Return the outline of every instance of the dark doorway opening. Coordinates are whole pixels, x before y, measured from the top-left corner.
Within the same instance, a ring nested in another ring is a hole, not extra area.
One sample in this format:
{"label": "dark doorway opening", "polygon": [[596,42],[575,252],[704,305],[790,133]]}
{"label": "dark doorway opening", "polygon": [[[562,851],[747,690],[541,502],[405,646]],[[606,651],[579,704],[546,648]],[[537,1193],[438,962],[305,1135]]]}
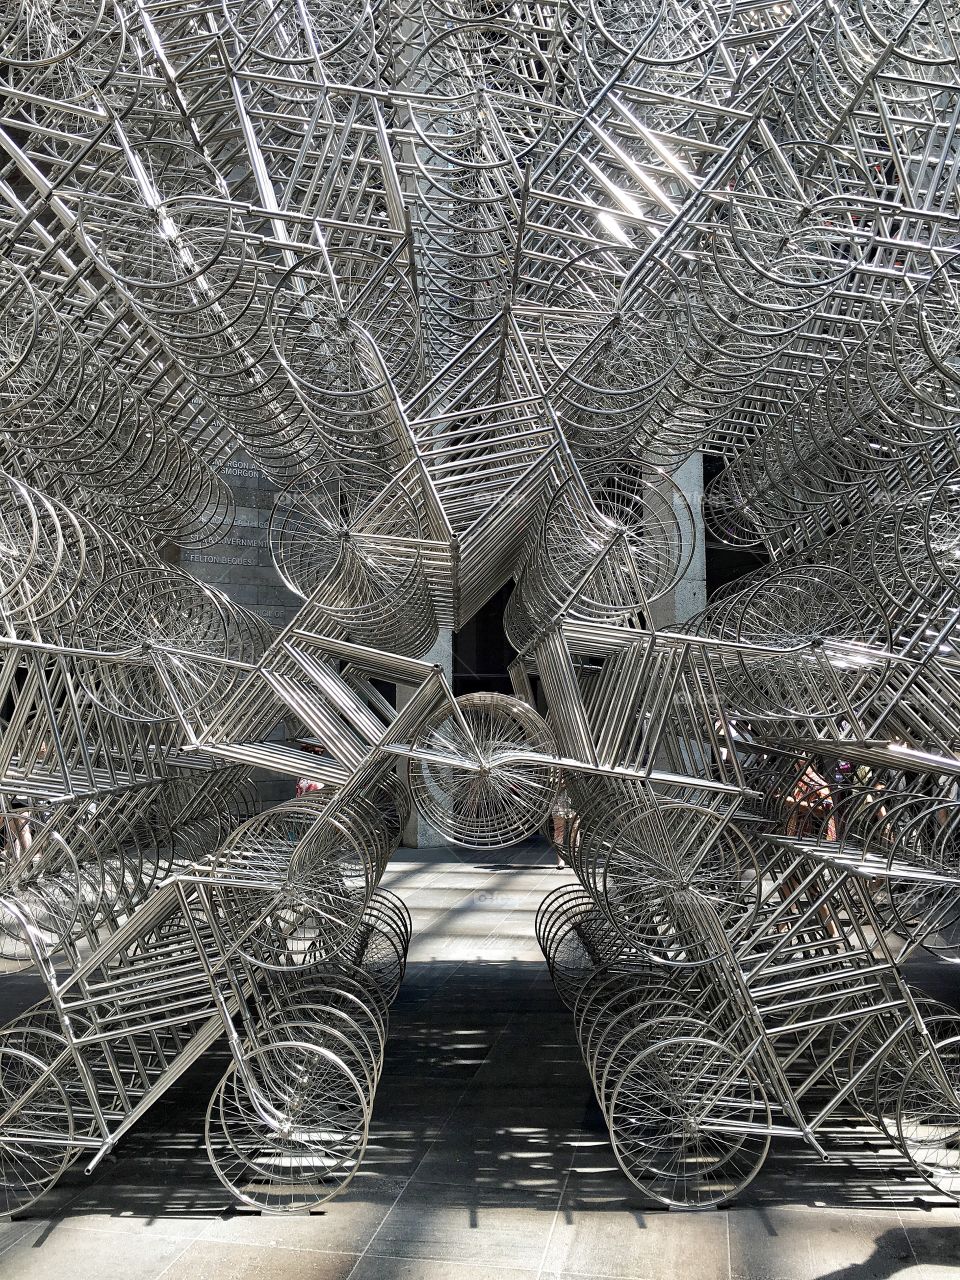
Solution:
{"label": "dark doorway opening", "polygon": [[512,691],[507,669],[516,655],[505,634],[503,616],[507,601],[513,589],[512,580],[499,590],[454,636],[453,671],[454,695],[459,696],[479,691],[494,691],[508,694]]}

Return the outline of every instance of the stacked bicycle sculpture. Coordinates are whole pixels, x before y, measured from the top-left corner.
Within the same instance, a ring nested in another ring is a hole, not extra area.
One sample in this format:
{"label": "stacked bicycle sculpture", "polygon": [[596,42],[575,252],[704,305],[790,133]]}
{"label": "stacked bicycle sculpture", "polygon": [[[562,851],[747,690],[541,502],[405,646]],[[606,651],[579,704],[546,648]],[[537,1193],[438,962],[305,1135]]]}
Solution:
{"label": "stacked bicycle sculpture", "polygon": [[[826,1121],[857,1107],[939,1188],[960,1191],[960,1024],[904,981],[900,961],[914,946],[960,957],[960,435],[960,222],[958,14],[944,0],[649,4],[330,0],[37,0],[0,16],[0,798],[6,832],[0,898],[2,961],[38,970],[49,997],[0,1032],[0,1202],[9,1212],[31,1203],[79,1156],[94,1166],[196,1057],[225,1034],[232,1062],[209,1104],[206,1144],[218,1176],[244,1200],[266,1209],[309,1208],[344,1187],[360,1161],[410,925],[379,881],[412,801],[452,841],[498,848],[539,830],[563,777],[576,813],[566,850],[580,882],[544,903],[539,934],[561,994],[571,1005],[623,1170],[663,1202],[700,1206],[730,1198],[758,1171],[772,1136],[802,1136],[822,1152]],[[232,498],[217,469],[239,449],[280,489],[268,534],[278,574],[304,604],[280,632],[181,569],[178,550],[214,544],[232,524]],[[508,582],[515,696],[455,698],[428,656],[441,627],[459,627]],[[714,470],[703,512],[715,538],[757,550],[759,566],[676,631],[658,625],[690,563],[698,524],[675,470],[704,453]],[[316,791],[259,814],[248,781],[253,767],[314,779]]]}

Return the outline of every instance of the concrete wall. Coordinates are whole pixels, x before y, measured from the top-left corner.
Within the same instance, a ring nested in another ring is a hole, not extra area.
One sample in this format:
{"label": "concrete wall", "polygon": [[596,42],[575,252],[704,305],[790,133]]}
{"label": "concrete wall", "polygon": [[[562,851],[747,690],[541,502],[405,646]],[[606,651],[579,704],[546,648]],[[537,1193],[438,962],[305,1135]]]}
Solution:
{"label": "concrete wall", "polygon": [[231,488],[236,504],[236,515],[233,527],[221,542],[197,552],[185,551],[181,557],[182,566],[199,579],[223,590],[232,599],[263,618],[274,627],[283,627],[291,620],[300,602],[283,586],[271,559],[267,530],[277,488],[249,458],[238,455],[219,469],[219,473]]}

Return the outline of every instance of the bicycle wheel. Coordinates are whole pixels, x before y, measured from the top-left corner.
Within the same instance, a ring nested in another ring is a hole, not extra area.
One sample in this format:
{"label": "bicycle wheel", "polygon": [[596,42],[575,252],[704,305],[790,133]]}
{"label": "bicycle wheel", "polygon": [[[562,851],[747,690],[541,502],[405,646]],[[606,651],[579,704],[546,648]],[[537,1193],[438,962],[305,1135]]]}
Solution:
{"label": "bicycle wheel", "polygon": [[205,1136],[208,1157],[219,1179],[241,1201],[266,1212],[292,1212],[313,1208],[341,1192],[354,1176],[366,1146],[369,1116],[363,1089],[344,1062],[322,1047],[286,1041],[246,1052],[241,1063],[261,1097],[255,1105],[236,1062],[231,1065],[213,1092],[206,1115]]}
{"label": "bicycle wheel", "polygon": [[[929,1040],[920,1038],[919,1031],[915,1029],[896,1041],[887,1051],[872,1072],[869,1092],[870,1116],[895,1141],[899,1140],[897,1121],[900,1096],[904,1081],[914,1061],[926,1051]],[[927,1031],[935,1042],[945,1041],[960,1033],[960,1013],[941,1002],[921,994],[914,996],[914,1002],[922,1018]],[[857,1048],[861,1059],[878,1049],[878,1028],[867,1023]]]}
{"label": "bicycle wheel", "polygon": [[556,790],[555,772],[549,764],[533,761],[526,763],[516,757],[529,753],[548,755],[553,753],[552,734],[542,719],[523,702],[500,694],[478,693],[456,699],[456,711],[443,707],[423,726],[416,740],[410,768],[410,784],[414,802],[428,823],[457,844],[474,848],[499,848],[534,836],[548,816]]}
{"label": "bicycle wheel", "polygon": [[960,1037],[953,1037],[922,1054],[911,1064],[904,1077],[897,1101],[896,1126],[898,1144],[918,1172],[937,1189],[956,1199],[960,1198]]}
{"label": "bicycle wheel", "polygon": [[75,1157],[73,1112],[66,1092],[45,1063],[24,1051],[0,1043],[0,1212],[11,1214],[23,1210],[42,1196],[57,1180]]}
{"label": "bicycle wheel", "polygon": [[764,1162],[770,1143],[770,1108],[765,1089],[751,1067],[725,1046],[703,1037],[680,1036],[653,1044],[637,1054],[612,1091],[609,1116],[612,1145],[620,1166],[635,1185],[662,1203],[689,1208],[704,1208],[729,1202],[751,1182]]}

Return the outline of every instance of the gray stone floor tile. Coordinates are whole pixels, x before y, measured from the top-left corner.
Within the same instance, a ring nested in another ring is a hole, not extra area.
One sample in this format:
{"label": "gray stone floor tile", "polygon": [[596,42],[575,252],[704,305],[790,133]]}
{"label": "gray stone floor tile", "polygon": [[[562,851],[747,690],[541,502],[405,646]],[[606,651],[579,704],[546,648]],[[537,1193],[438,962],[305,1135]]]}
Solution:
{"label": "gray stone floor tile", "polygon": [[901,1218],[914,1256],[921,1265],[953,1268],[955,1276],[960,1276],[960,1209],[936,1209],[928,1212],[901,1212]]}
{"label": "gray stone floor tile", "polygon": [[[610,1277],[604,1277],[601,1273],[591,1272],[562,1272],[548,1271],[544,1270],[539,1273],[538,1280],[610,1280]],[[643,1277],[637,1276],[633,1280],[643,1280]]]}
{"label": "gray stone floor tile", "polygon": [[229,1244],[339,1253],[359,1253],[363,1251],[384,1220],[405,1185],[405,1181],[377,1178],[365,1173],[359,1186],[351,1188],[334,1202],[310,1214],[274,1215],[232,1210],[205,1223],[200,1238],[203,1242],[224,1242]]}
{"label": "gray stone floor tile", "polygon": [[473,896],[477,890],[465,885],[446,887],[439,885],[431,885],[422,889],[415,889],[407,893],[401,884],[399,888],[412,912],[420,918],[431,912],[441,913],[458,907]]}
{"label": "gray stone floor tile", "polygon": [[807,1207],[733,1208],[728,1211],[731,1275],[739,1280],[887,1280],[917,1262],[899,1214],[888,1210],[854,1212],[848,1209],[823,1209]]}
{"label": "gray stone floor tile", "polygon": [[42,1231],[51,1224],[46,1219],[28,1218],[18,1219],[0,1218],[0,1256],[12,1249],[28,1236]]}
{"label": "gray stone floor tile", "polygon": [[[216,1216],[230,1207],[232,1198],[224,1187],[211,1184],[208,1174],[202,1182],[152,1179],[130,1184],[108,1176],[93,1183],[88,1182],[61,1208],[50,1214],[47,1197],[36,1206],[54,1220],[76,1230],[91,1230],[107,1234],[138,1235],[144,1237],[167,1236],[185,1241],[198,1237]],[[121,1177],[127,1178],[131,1170],[125,1162],[121,1167]]]}
{"label": "gray stone floor tile", "polygon": [[[569,1271],[559,1272],[543,1270],[539,1273],[538,1280],[618,1280],[618,1277],[608,1277],[598,1272],[581,1272]],[[631,1280],[648,1280],[645,1276],[639,1273],[635,1276],[631,1276]],[[687,1280],[686,1276],[682,1277],[678,1276],[676,1280]],[[694,1272],[691,1280],[698,1273]]]}
{"label": "gray stone floor tile", "polygon": [[529,1194],[505,1195],[499,1188],[411,1182],[383,1223],[368,1249],[368,1255],[453,1262],[460,1260],[501,1267],[529,1269],[538,1267],[549,1238],[558,1196],[552,1194],[546,1203],[538,1207]]}
{"label": "gray stone floor tile", "polygon": [[190,1245],[163,1273],[163,1280],[346,1280],[359,1259],[356,1254],[312,1251],[216,1241],[199,1241]]}
{"label": "gray stone floor tile", "polygon": [[596,1274],[628,1280],[678,1280],[681,1276],[699,1280],[729,1280],[725,1213],[715,1211],[694,1215],[639,1209],[625,1200],[582,1209],[566,1195],[562,1201],[544,1261],[544,1271],[585,1275]]}
{"label": "gray stone floor tile", "polygon": [[548,1200],[555,1203],[564,1185],[580,1131],[580,1116],[566,1109],[555,1114],[548,1109],[528,1110],[505,1107],[486,1110],[455,1111],[413,1176],[413,1183],[434,1182],[498,1189],[507,1196],[526,1194],[538,1203]]}
{"label": "gray stone floor tile", "polygon": [[156,1280],[191,1245],[188,1241],[169,1235],[151,1235],[147,1241],[140,1233],[120,1234],[115,1231],[74,1228],[62,1221],[35,1221],[14,1246],[0,1254],[0,1280]]}
{"label": "gray stone floor tile", "polygon": [[368,1255],[360,1260],[349,1280],[530,1280],[538,1275],[536,1269],[524,1269],[480,1262],[466,1262],[460,1258],[453,1262],[422,1259],[396,1258]]}
{"label": "gray stone floor tile", "polygon": [[386,1071],[378,1088],[373,1111],[373,1132],[383,1132],[396,1125],[405,1131],[421,1129],[433,1134],[462,1098],[466,1087],[461,1081],[449,1080],[445,1077],[434,1077],[427,1073],[404,1076]]}

